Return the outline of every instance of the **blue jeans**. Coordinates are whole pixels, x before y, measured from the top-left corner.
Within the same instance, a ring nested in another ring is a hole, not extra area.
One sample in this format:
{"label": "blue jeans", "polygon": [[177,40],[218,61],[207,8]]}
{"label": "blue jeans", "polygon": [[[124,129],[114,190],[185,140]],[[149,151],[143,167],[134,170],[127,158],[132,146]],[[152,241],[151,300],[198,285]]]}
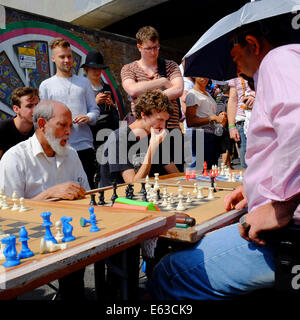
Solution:
{"label": "blue jeans", "polygon": [[274,286],[275,282],[273,255],[272,249],[267,246],[259,246],[240,237],[238,229],[238,224],[233,224],[228,226],[206,234],[193,248],[173,253],[163,258],[156,266],[152,276],[147,284],[149,292],[156,300],[188,299],[197,300],[220,299],[231,299],[255,290]]}
{"label": "blue jeans", "polygon": [[236,127],[239,133],[240,137],[240,142],[239,140],[238,145],[240,156],[240,163],[242,168],[245,169],[247,168],[246,161],[245,163],[245,158],[246,148],[247,138],[244,132],[244,122],[240,122],[242,123],[236,123]]}

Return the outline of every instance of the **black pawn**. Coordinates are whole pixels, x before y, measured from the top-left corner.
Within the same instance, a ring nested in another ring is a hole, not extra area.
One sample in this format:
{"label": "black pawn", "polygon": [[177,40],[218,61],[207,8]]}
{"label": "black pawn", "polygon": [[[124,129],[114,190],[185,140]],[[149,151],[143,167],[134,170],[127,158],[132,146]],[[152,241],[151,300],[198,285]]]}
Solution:
{"label": "black pawn", "polygon": [[160,191],[160,189],[158,189],[157,192],[157,201],[161,200]]}
{"label": "black pawn", "polygon": [[111,198],[112,203],[116,202],[115,201],[116,198],[117,200],[118,196],[116,191],[117,187],[117,183],[115,181],[112,183],[113,189],[113,194]]}
{"label": "black pawn", "polygon": [[145,183],[141,183],[141,188],[140,193],[143,194],[144,194],[144,191],[146,191],[145,188]]}
{"label": "black pawn", "polygon": [[211,181],[211,187],[212,187],[215,189],[212,191],[216,192],[215,185],[215,177],[212,176],[210,177]]}
{"label": "black pawn", "polygon": [[104,200],[104,190],[100,190],[102,191],[99,191],[99,200],[98,205],[105,205],[106,204]]}
{"label": "black pawn", "polygon": [[95,194],[91,194],[91,200],[89,204],[90,205],[97,205],[96,201],[95,200]]}

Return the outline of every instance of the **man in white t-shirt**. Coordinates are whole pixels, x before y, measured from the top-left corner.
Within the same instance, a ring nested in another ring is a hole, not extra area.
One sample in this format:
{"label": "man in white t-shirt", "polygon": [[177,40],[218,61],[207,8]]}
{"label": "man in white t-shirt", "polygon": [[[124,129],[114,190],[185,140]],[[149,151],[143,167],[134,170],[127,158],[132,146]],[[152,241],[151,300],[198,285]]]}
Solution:
{"label": "man in white t-shirt", "polygon": [[72,134],[70,137],[70,144],[77,152],[81,161],[88,178],[90,186],[94,189],[94,177],[96,170],[96,159],[93,142],[93,136],[89,125],[95,125],[97,119],[100,113],[94,97],[90,82],[87,78],[82,77],[72,74],[73,59],[70,44],[67,40],[60,38],[56,38],[51,43],[52,54],[51,58],[56,66],[56,74],[50,78],[42,82],[39,89],[41,100],[54,100],[59,101],[67,105],[72,112],[73,120],[73,125]]}

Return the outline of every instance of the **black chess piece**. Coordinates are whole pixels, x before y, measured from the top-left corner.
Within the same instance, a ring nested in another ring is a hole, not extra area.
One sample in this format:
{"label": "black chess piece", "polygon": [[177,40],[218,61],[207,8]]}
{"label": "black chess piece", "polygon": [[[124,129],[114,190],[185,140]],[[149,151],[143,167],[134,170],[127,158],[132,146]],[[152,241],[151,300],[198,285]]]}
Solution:
{"label": "black chess piece", "polygon": [[129,194],[129,199],[133,199],[134,195],[134,193],[133,184],[129,184],[128,186],[129,190],[128,188]]}
{"label": "black chess piece", "polygon": [[216,192],[215,185],[215,177],[212,176],[210,177],[211,181],[211,187],[212,187],[215,189],[212,191]]}
{"label": "black chess piece", "polygon": [[95,200],[95,194],[91,194],[91,200],[89,204],[89,205],[93,205],[91,206],[96,205],[97,205],[97,204]]}
{"label": "black chess piece", "polygon": [[157,201],[161,200],[160,191],[160,189],[158,189],[157,192]]}
{"label": "black chess piece", "polygon": [[143,193],[142,201],[147,202],[148,202],[147,197],[147,192],[145,189]]}
{"label": "black chess piece", "polygon": [[145,184],[143,181],[141,184],[141,188],[140,193],[143,194],[144,194],[145,188]]}
{"label": "black chess piece", "polygon": [[106,203],[104,200],[104,190],[100,190],[99,193],[99,198],[98,205],[105,205]]}
{"label": "black chess piece", "polygon": [[111,198],[112,203],[116,202],[115,201],[116,198],[117,200],[118,196],[116,190],[117,189],[117,185],[116,181],[113,181],[112,185],[113,187],[113,194]]}
{"label": "black chess piece", "polygon": [[128,184],[125,190],[125,197],[128,199],[130,199],[130,193],[129,186]]}

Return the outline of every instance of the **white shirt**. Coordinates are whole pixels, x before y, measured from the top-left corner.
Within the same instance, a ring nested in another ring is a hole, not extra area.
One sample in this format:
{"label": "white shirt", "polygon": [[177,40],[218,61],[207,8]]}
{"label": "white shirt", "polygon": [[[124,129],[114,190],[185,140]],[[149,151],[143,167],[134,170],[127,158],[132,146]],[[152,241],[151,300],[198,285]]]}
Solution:
{"label": "white shirt", "polygon": [[35,134],[31,138],[16,145],[9,149],[3,156],[0,161],[0,189],[3,189],[6,196],[10,198],[15,190],[19,197],[23,197],[29,199],[34,197],[43,191],[55,185],[66,182],[74,182],[81,185],[86,190],[90,190],[87,178],[77,153],[72,147],[67,146],[68,151],[66,156],[47,157],[42,147]]}
{"label": "white shirt", "polygon": [[89,125],[95,125],[97,119],[100,113],[100,111],[95,101],[95,96],[90,83],[88,79],[86,78],[75,75],[69,78],[62,78],[55,75],[50,78],[43,81],[39,88],[40,100],[55,100],[64,103],[72,111],[72,119],[81,114],[86,115],[91,119],[90,124],[73,124],[72,133],[69,142],[74,149],[78,151],[93,148],[93,136],[91,131]]}
{"label": "white shirt", "polygon": [[[192,89],[187,93],[186,100],[186,108],[191,107],[197,105],[196,114],[197,118],[206,118],[212,115],[216,115],[217,105],[215,101],[208,92],[207,95],[206,95],[194,89]],[[195,129],[200,128],[207,130],[209,132],[213,132],[213,126],[209,124],[205,125],[193,128]]]}

